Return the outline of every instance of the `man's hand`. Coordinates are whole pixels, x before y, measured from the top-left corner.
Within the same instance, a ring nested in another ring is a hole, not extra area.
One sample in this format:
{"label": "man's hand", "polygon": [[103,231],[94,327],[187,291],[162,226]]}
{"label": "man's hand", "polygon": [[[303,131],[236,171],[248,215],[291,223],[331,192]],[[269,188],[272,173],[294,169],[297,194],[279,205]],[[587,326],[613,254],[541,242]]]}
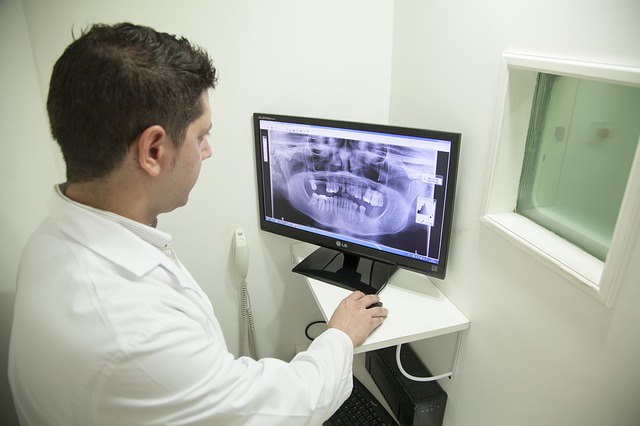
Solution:
{"label": "man's hand", "polygon": [[368,308],[372,304],[378,303],[380,299],[378,295],[366,295],[360,291],[356,291],[342,300],[334,312],[328,324],[328,328],[336,328],[346,333],[351,339],[355,347],[360,346],[374,329],[381,325],[388,314],[388,309],[379,306]]}

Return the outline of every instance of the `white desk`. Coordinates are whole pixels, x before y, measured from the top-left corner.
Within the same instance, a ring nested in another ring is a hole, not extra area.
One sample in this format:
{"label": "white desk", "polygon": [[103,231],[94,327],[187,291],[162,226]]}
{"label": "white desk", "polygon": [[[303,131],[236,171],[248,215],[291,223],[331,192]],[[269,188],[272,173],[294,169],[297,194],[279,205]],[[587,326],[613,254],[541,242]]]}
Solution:
{"label": "white desk", "polygon": [[[371,334],[362,346],[356,348],[356,353],[364,352],[455,332],[459,332],[469,328],[470,322],[440,291],[426,276],[399,268],[380,294],[381,300],[389,311],[389,315],[383,324]],[[324,317],[328,321],[339,302],[352,292],[349,290],[317,280],[305,277],[311,291]],[[291,246],[293,263],[298,263],[318,247],[304,243],[295,243]]]}

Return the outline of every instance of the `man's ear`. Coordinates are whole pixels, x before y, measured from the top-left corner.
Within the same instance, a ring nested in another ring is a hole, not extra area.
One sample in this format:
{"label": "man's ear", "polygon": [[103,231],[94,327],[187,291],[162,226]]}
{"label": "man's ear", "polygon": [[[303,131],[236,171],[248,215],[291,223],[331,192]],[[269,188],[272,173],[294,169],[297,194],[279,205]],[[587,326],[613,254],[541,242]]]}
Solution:
{"label": "man's ear", "polygon": [[151,176],[157,176],[160,172],[163,165],[168,163],[166,161],[169,154],[168,147],[171,142],[166,132],[162,126],[154,125],[145,129],[140,135],[136,141],[137,153],[137,161],[139,166]]}

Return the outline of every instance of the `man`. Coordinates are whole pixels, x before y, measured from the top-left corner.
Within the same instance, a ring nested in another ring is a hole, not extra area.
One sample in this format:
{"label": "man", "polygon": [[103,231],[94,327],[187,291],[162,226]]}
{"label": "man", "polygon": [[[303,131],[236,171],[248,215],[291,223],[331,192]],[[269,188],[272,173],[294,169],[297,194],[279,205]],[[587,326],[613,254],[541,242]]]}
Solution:
{"label": "man", "polygon": [[18,414],[23,425],[254,425],[319,424],[333,413],[350,392],[353,347],[361,344],[371,331],[381,324],[388,311],[382,307],[367,307],[379,301],[378,296],[353,293],[341,302],[328,324],[328,329],[290,363],[274,359],[234,358],[228,351],[221,329],[205,294],[172,252],[170,235],[154,228],[158,215],[184,205],[198,176],[202,161],[212,155],[207,136],[212,126],[208,93],[216,84],[216,72],[207,54],[184,39],[127,23],[111,26],[97,25],[70,44],[53,68],[47,104],[53,137],[60,145],[67,168],[67,182],[55,188],[49,204],[50,215],[36,231],[24,249],[19,270],[9,361],[9,378]]}

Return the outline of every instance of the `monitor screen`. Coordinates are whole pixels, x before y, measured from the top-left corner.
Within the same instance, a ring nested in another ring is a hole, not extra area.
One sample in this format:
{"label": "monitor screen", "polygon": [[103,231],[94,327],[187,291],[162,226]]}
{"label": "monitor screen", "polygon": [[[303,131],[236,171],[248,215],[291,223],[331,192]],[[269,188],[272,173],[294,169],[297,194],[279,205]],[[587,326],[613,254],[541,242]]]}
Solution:
{"label": "monitor screen", "polygon": [[295,267],[294,271],[340,286],[369,293],[378,293],[398,267],[410,269],[441,279],[445,277],[452,222],[453,204],[461,134],[449,132],[333,120],[255,113],[254,127],[261,230],[321,246],[318,250]]}

